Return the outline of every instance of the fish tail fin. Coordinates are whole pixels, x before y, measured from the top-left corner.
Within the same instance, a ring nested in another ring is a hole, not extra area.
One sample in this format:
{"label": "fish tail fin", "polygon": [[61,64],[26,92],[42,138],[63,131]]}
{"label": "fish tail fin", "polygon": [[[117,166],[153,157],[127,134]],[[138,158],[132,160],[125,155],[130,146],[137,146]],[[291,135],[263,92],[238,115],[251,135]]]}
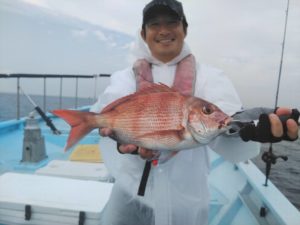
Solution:
{"label": "fish tail fin", "polygon": [[77,143],[86,135],[94,129],[96,128],[91,121],[96,120],[94,119],[96,114],[91,112],[85,112],[74,110],[53,110],[52,113],[57,116],[63,119],[71,126],[71,130],[64,150],[66,151],[76,144]]}

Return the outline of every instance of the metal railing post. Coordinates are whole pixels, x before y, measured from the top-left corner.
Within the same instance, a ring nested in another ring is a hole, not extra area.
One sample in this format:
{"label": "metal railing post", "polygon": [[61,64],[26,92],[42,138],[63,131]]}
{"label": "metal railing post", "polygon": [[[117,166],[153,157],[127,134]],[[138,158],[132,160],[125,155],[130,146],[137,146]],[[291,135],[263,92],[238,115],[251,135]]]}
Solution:
{"label": "metal railing post", "polygon": [[76,77],[76,84],[75,97],[75,110],[77,108],[78,102],[78,77]]}
{"label": "metal railing post", "polygon": [[97,88],[98,84],[97,86],[98,80],[98,75],[96,75],[98,74],[94,75],[94,99],[93,99],[95,103],[97,99]]}
{"label": "metal railing post", "polygon": [[46,111],[46,77],[44,77],[44,88],[43,93],[44,91],[43,102],[43,110]]}
{"label": "metal railing post", "polygon": [[17,113],[16,117],[17,115],[17,120],[21,119],[20,118],[20,79],[18,76],[17,81]]}
{"label": "metal railing post", "polygon": [[59,107],[61,110],[62,106],[62,89],[63,79],[61,76],[60,81],[60,87],[59,102]]}

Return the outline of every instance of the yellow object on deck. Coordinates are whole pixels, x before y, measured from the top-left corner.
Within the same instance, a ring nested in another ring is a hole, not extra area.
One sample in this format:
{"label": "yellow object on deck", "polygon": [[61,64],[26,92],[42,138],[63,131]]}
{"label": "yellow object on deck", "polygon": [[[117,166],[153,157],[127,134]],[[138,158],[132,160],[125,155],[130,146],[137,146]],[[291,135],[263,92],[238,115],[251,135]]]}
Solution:
{"label": "yellow object on deck", "polygon": [[97,144],[81,144],[83,145],[78,145],[71,154],[69,158],[72,161],[93,162],[103,162],[103,161],[99,147],[99,145]]}

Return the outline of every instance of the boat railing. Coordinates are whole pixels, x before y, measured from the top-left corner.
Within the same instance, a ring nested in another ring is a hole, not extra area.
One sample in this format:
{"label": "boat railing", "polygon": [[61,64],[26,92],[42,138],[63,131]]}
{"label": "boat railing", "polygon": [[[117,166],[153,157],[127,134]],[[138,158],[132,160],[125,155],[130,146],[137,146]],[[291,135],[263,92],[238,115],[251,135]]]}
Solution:
{"label": "boat railing", "polygon": [[93,79],[94,81],[93,96],[94,100],[96,100],[97,94],[97,88],[98,78],[105,77],[110,77],[110,74],[105,74],[83,75],[61,74],[31,74],[23,73],[3,74],[4,73],[0,74],[0,79],[16,79],[16,93],[17,97],[16,106],[16,117],[19,121],[20,117],[20,107],[21,101],[20,103],[21,87],[21,79],[26,79],[30,78],[35,79],[40,78],[38,79],[43,79],[43,94],[41,94],[43,97],[43,110],[46,111],[47,99],[47,80],[50,79],[57,78],[55,79],[60,79],[59,84],[60,87],[58,97],[59,95],[59,107],[61,108],[62,104],[63,92],[63,80],[66,79],[75,79],[75,92],[73,97],[75,98],[74,107],[75,108],[79,107],[78,106],[78,101],[79,79]]}

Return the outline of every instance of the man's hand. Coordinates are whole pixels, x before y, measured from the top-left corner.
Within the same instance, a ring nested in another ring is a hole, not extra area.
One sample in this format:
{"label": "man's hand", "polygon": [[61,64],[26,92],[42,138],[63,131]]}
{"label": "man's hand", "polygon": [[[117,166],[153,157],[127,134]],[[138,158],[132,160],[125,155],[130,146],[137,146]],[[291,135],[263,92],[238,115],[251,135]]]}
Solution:
{"label": "man's hand", "polygon": [[[142,158],[148,160],[150,160],[156,157],[157,157],[157,151],[155,151],[138,147],[138,146],[131,144],[122,144],[118,146],[118,148],[119,152],[125,154],[134,154],[136,151],[140,156]],[[103,128],[99,129],[99,134],[102,136],[108,136],[112,137],[113,135],[113,133],[111,129],[109,128]]]}
{"label": "man's hand", "polygon": [[[274,137],[282,137],[284,134],[284,130],[282,124],[282,123],[279,118],[279,116],[284,116],[284,115],[288,116],[292,114],[292,110],[287,108],[279,108],[276,110],[276,114],[270,114],[269,117],[271,125],[271,130]],[[298,137],[298,126],[297,122],[293,119],[289,118],[286,122],[287,131],[286,132],[287,137],[292,140],[296,140]],[[299,120],[299,116],[298,114],[298,118]]]}
{"label": "man's hand", "polygon": [[107,136],[111,136],[113,133],[111,129],[109,128],[100,128],[99,130],[99,134],[102,136],[106,137]]}
{"label": "man's hand", "polygon": [[[245,141],[249,141],[250,140],[264,143],[266,142],[270,142],[274,143],[283,140],[295,141],[298,137],[298,126],[297,122],[299,118],[299,111],[295,109],[293,110],[286,108],[277,108],[276,113],[268,114],[270,115],[262,114],[260,117],[257,126],[253,125],[248,125],[242,129],[241,128],[240,134],[241,138]],[[279,116],[282,117],[282,116],[293,117],[284,121],[280,120]]]}

